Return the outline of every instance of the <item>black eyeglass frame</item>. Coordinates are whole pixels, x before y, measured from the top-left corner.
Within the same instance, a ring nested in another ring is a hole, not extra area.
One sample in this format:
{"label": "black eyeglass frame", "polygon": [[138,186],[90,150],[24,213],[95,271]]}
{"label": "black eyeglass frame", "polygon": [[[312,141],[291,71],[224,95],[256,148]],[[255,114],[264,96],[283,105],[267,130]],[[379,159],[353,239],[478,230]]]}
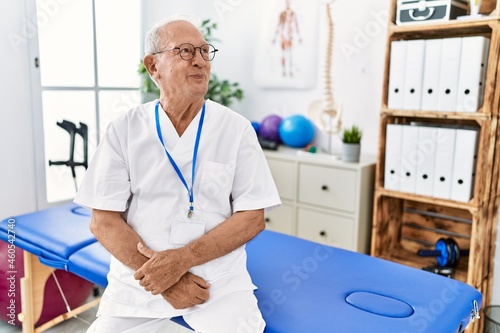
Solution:
{"label": "black eyeglass frame", "polygon": [[[193,59],[195,57],[196,51],[198,48],[202,58],[206,61],[211,61],[215,58],[216,52],[220,51],[217,49],[212,45],[207,43],[197,47],[190,43],[183,43],[176,47],[175,47],[152,53],[152,55],[155,55],[163,53],[167,51],[172,51],[176,50],[178,51],[177,55],[178,55],[184,60],[189,61]],[[186,58],[182,56],[181,52],[181,48],[183,45],[187,45],[192,46],[194,50],[193,52],[189,52],[190,56],[190,58]],[[210,46],[213,50],[206,53],[202,53],[202,48],[205,46]],[[207,55],[208,59],[204,57]]]}

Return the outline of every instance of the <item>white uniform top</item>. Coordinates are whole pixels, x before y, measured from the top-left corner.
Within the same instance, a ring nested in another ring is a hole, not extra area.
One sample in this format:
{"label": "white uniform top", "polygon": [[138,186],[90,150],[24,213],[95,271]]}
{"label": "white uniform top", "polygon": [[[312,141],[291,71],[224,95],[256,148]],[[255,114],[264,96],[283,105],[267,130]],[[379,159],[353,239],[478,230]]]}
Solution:
{"label": "white uniform top", "polygon": [[[155,122],[155,107],[157,100],[132,109],[111,123],[91,162],[74,201],[83,206],[96,209],[125,212],[124,218],[150,248],[156,251],[180,247],[190,240],[180,241],[171,232],[172,222],[186,221],[189,204],[188,193],[167,157],[157,134]],[[204,223],[204,233],[208,232],[235,212],[244,210],[271,209],[281,204],[280,199],[271,174],[251,123],[239,114],[207,99],[205,117],[200,140],[194,182],[194,220]],[[209,306],[212,301],[231,292],[255,289],[246,268],[246,254],[244,246],[227,255],[191,269],[192,273],[200,276],[210,283],[210,299],[201,305],[177,311],[159,295],[154,296],[144,290],[133,277],[134,271],[112,257],[107,287],[103,295],[99,313],[113,316],[170,317],[185,314],[204,306]],[[177,164],[190,187],[194,145],[201,113],[200,111],[180,138],[170,120],[160,107],[160,121],[165,147]],[[189,236],[190,231],[180,236]]]}

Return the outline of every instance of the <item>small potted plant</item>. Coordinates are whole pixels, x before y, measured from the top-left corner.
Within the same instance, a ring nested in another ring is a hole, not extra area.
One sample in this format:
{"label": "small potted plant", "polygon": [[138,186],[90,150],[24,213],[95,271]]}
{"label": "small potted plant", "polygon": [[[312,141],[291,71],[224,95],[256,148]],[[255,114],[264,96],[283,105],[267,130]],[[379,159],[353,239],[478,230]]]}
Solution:
{"label": "small potted plant", "polygon": [[351,127],[345,128],[342,132],[342,143],[343,141],[342,150],[342,160],[346,162],[358,162],[360,155],[360,143],[362,136],[362,132],[360,128],[356,125],[352,125]]}

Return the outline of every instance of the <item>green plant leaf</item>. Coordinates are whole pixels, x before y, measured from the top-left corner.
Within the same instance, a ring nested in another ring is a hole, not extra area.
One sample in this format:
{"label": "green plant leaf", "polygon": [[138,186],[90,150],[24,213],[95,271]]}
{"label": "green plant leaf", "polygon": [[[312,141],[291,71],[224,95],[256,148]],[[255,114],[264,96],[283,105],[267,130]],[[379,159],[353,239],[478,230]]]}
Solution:
{"label": "green plant leaf", "polygon": [[362,130],[356,125],[351,125],[353,126],[344,129],[342,133],[342,141],[345,143],[360,143],[362,136]]}

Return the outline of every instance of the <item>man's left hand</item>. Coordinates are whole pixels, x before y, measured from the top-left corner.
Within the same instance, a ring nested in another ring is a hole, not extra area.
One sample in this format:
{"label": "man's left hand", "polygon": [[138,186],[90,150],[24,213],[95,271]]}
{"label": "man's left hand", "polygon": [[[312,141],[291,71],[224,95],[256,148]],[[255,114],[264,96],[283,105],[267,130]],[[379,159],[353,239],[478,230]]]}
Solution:
{"label": "man's left hand", "polygon": [[168,250],[157,252],[152,250],[143,244],[138,242],[137,247],[138,251],[149,259],[144,265],[135,272],[134,277],[145,290],[151,292],[152,295],[157,295],[176,284],[180,279],[190,268],[186,264],[186,260],[183,260],[178,250]]}

